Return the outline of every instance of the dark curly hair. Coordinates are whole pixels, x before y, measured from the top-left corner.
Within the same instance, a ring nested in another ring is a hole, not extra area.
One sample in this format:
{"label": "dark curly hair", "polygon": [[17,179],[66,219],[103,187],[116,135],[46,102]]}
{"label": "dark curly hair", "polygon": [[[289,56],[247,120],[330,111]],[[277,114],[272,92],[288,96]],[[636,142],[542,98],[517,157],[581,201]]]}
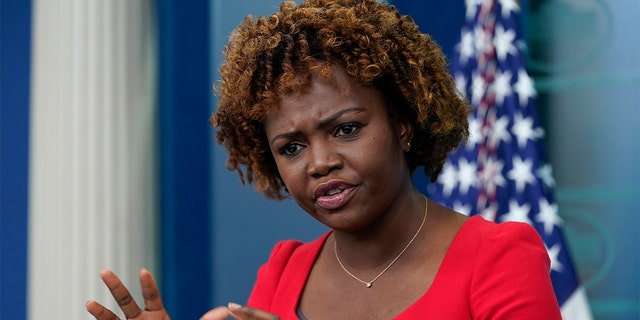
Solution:
{"label": "dark curly hair", "polygon": [[229,153],[226,165],[228,169],[237,171],[242,182],[255,183],[257,189],[269,198],[282,199],[285,189],[268,144],[262,120],[267,111],[278,106],[278,97],[288,92],[300,90],[309,85],[313,74],[330,79],[332,66],[340,66],[359,83],[372,86],[382,92],[387,104],[390,114],[399,114],[411,120],[414,129],[411,149],[406,155],[406,160],[412,173],[419,166],[424,166],[426,175],[435,182],[449,152],[457,147],[468,135],[468,115],[471,109],[456,89],[453,78],[448,71],[445,57],[438,45],[427,35],[421,33],[411,17],[401,15],[393,6],[371,0],[308,0],[298,5],[293,2],[282,2],[279,13],[255,19],[248,15],[231,35],[229,43],[224,49],[225,61],[220,69],[221,79],[214,87],[219,99],[217,110],[210,119],[210,125],[219,128],[216,137],[218,143],[224,145]]}

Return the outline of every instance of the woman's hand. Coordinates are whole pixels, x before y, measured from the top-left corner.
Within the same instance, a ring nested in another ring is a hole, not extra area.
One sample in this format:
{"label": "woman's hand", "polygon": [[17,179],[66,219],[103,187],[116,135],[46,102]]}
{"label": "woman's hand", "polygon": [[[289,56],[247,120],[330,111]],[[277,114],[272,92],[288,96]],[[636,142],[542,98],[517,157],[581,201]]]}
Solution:
{"label": "woman's hand", "polygon": [[200,320],[221,320],[228,319],[229,316],[236,320],[279,320],[279,317],[275,315],[261,310],[239,305],[235,303],[229,303],[227,307],[218,307],[211,310],[201,317]]}
{"label": "woman's hand", "polygon": [[[111,270],[103,270],[100,275],[103,281],[109,289],[127,319],[142,320],[169,320],[170,318],[163,306],[162,301],[155,282],[150,272],[143,268],[140,272],[140,281],[145,308],[144,310],[140,309],[126,287],[122,283],[118,277]],[[86,310],[98,320],[114,320],[121,319],[114,313],[95,301],[88,301],[86,304]]]}
{"label": "woman's hand", "polygon": [[[145,306],[144,310],[140,309],[126,287],[122,283],[116,275],[111,270],[103,270],[100,275],[103,281],[109,289],[127,319],[134,320],[169,320],[170,318],[163,306],[161,298],[154,280],[150,272],[143,268],[140,272],[140,282]],[[225,320],[231,317],[237,320],[279,320],[278,316],[268,313],[264,311],[239,305],[234,303],[229,303],[228,307],[218,307],[211,310],[202,316],[201,320]],[[86,304],[86,310],[98,320],[119,320],[120,318],[110,310],[95,301],[88,301]]]}

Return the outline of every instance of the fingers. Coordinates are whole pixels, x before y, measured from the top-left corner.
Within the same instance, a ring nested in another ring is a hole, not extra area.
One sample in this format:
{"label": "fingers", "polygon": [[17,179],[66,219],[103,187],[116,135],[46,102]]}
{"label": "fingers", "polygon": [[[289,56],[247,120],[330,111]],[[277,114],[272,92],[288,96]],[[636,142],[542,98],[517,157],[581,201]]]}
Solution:
{"label": "fingers", "polygon": [[159,311],[164,309],[161,297],[154,279],[151,273],[146,269],[142,269],[140,272],[140,280],[145,306],[145,310],[150,311]]}
{"label": "fingers", "polygon": [[87,311],[92,315],[98,320],[119,320],[119,317],[109,310],[97,302],[95,301],[88,301],[85,306]]}
{"label": "fingers", "polygon": [[[111,271],[106,269],[101,271],[101,277],[103,281],[110,291],[120,308],[124,313],[126,318],[135,318],[141,313],[141,309],[138,306],[126,287],[122,283],[116,275]],[[117,320],[117,317],[113,318]]]}
{"label": "fingers", "polygon": [[228,303],[228,309],[230,314],[234,319],[241,320],[279,320],[280,318],[276,315],[257,309],[239,305],[235,303]]}
{"label": "fingers", "polygon": [[230,315],[229,311],[227,307],[218,307],[216,308],[211,310],[204,314],[200,319],[201,320],[227,320]]}

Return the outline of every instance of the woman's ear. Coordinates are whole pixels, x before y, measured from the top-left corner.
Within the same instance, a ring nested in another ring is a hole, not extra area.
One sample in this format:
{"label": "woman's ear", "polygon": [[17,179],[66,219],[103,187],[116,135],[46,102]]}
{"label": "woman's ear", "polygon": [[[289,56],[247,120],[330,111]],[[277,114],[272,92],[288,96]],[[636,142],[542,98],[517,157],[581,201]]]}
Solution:
{"label": "woman's ear", "polygon": [[395,121],[396,123],[396,128],[399,139],[404,152],[409,152],[411,148],[411,144],[413,135],[413,126],[410,120],[405,116],[398,116]]}

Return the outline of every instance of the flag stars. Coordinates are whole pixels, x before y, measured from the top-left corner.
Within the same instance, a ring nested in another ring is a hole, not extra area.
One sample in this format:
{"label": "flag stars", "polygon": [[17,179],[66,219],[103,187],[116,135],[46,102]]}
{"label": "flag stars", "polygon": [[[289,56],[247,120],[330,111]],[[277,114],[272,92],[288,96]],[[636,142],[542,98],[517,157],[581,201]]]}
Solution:
{"label": "flag stars", "polygon": [[508,129],[509,122],[509,118],[505,115],[497,119],[490,130],[489,135],[489,145],[493,148],[502,142],[507,142],[511,141],[511,136]]}
{"label": "flag stars", "polygon": [[514,91],[518,94],[520,106],[527,107],[529,99],[537,96],[537,93],[534,88],[533,82],[524,69],[520,68],[518,71],[518,77],[517,81],[514,85]]}
{"label": "flag stars", "polygon": [[518,156],[514,156],[512,162],[513,160],[513,168],[507,173],[507,177],[515,182],[517,192],[523,192],[527,184],[531,184],[535,182],[535,178],[532,172],[532,161],[529,159],[523,160]]}
{"label": "flag stars", "polygon": [[466,86],[467,88],[467,80],[465,76],[461,73],[457,73],[455,77],[455,81],[456,89],[461,93],[462,97],[460,98],[465,99],[466,99],[467,93]]}
{"label": "flag stars", "polygon": [[502,175],[502,171],[504,167],[503,161],[493,158],[488,158],[485,163],[480,173],[480,182],[486,191],[488,195],[492,195],[495,193],[497,186],[504,187],[506,183],[506,181]]}
{"label": "flag stars", "polygon": [[528,216],[530,211],[531,207],[530,205],[526,203],[521,206],[518,204],[517,200],[513,199],[509,201],[509,212],[501,216],[501,221],[510,221],[528,223],[526,224],[532,225],[532,223]]}
{"label": "flag stars", "polygon": [[467,193],[470,187],[475,187],[477,184],[477,165],[473,162],[468,162],[465,158],[461,158],[458,163],[458,180],[460,184],[459,189],[460,193]]}
{"label": "flag stars", "polygon": [[466,19],[472,21],[477,13],[478,5],[481,4],[482,0],[465,0],[466,10]]}
{"label": "flag stars", "polygon": [[484,219],[488,221],[496,221],[496,217],[498,213],[498,209],[496,204],[494,203],[488,207],[483,210],[480,214],[480,216]]}
{"label": "flag stars", "polygon": [[556,203],[551,204],[543,197],[539,202],[539,212],[536,217],[536,221],[541,222],[544,226],[545,233],[550,236],[555,226],[559,226],[563,221],[558,215],[558,207]]}
{"label": "flag stars", "polygon": [[518,3],[514,0],[497,0],[500,4],[502,9],[501,11],[502,17],[507,20],[510,16],[512,11],[513,12],[519,12],[520,10]]}
{"label": "flag stars", "polygon": [[528,117],[524,118],[519,114],[514,114],[514,123],[512,129],[513,134],[516,136],[517,141],[520,148],[525,148],[528,140],[534,140],[544,136],[542,128],[534,128],[533,118]]}
{"label": "flag stars", "polygon": [[472,76],[471,95],[471,100],[474,105],[478,105],[483,96],[484,96],[486,89],[487,86],[485,81],[479,73],[475,72]]}
{"label": "flag stars", "polygon": [[495,49],[492,42],[493,34],[490,32],[485,30],[477,25],[473,32],[474,33],[473,38],[476,51],[479,56],[484,55],[488,53],[492,53]]}
{"label": "flag stars", "polygon": [[474,56],[475,52],[475,47],[474,37],[472,33],[465,29],[461,33],[461,40],[457,47],[459,51],[460,56],[459,60],[463,65],[467,63],[469,59]]}
{"label": "flag stars", "polygon": [[545,164],[545,165],[539,168],[536,172],[537,175],[548,188],[552,188],[555,187],[555,180],[553,177],[552,166],[549,164]]}
{"label": "flag stars", "polygon": [[551,262],[551,271],[562,272],[564,268],[564,267],[560,262],[558,258],[561,251],[562,247],[560,243],[556,243],[553,247],[549,248],[545,246]]}
{"label": "flag stars", "polygon": [[496,77],[494,84],[493,82],[493,87],[495,94],[495,100],[497,105],[502,105],[506,97],[510,96],[512,93],[511,81],[512,75],[508,70],[504,72],[499,72]]}
{"label": "flag stars", "polygon": [[456,201],[453,203],[453,207],[452,209],[457,212],[463,214],[467,216],[470,216],[471,214],[471,205],[469,204],[464,205],[461,201]]}
{"label": "flag stars", "polygon": [[516,55],[518,51],[514,44],[514,40],[516,36],[515,32],[512,30],[505,30],[502,25],[497,25],[493,41],[498,59],[501,61],[505,60],[509,54]]}
{"label": "flag stars", "polygon": [[482,142],[483,135],[482,134],[481,129],[481,125],[478,118],[476,117],[471,117],[469,120],[469,134],[470,132],[467,142],[467,147],[471,150],[475,148],[475,146]]}
{"label": "flag stars", "polygon": [[438,178],[439,182],[442,184],[443,190],[443,194],[447,197],[451,195],[457,184],[457,176],[456,169],[448,161],[444,165],[442,170]]}

